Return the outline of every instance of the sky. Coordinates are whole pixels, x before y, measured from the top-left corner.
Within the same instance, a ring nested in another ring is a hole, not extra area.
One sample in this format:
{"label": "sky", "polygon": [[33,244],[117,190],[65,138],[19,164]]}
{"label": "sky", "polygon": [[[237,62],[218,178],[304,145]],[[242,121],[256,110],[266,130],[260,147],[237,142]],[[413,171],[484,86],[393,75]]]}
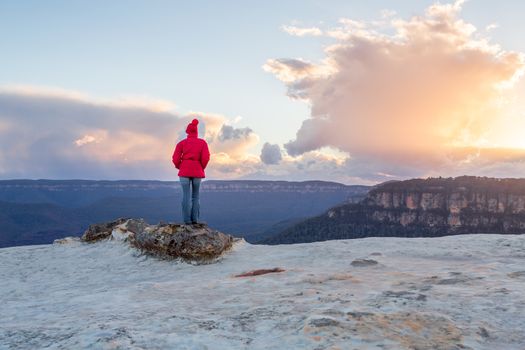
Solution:
{"label": "sky", "polygon": [[525,64],[525,31],[520,14],[525,13],[525,2],[480,0],[439,2],[419,0],[381,1],[346,1],[314,0],[262,2],[230,1],[27,1],[0,1],[0,179],[22,178],[81,179],[178,179],[170,158],[175,144],[185,136],[185,126],[194,118],[200,119],[199,134],[209,142],[212,157],[206,173],[208,179],[323,180],[355,184],[373,184],[389,180],[417,177],[470,175],[508,177],[521,177],[525,169],[525,83],[522,77]]}

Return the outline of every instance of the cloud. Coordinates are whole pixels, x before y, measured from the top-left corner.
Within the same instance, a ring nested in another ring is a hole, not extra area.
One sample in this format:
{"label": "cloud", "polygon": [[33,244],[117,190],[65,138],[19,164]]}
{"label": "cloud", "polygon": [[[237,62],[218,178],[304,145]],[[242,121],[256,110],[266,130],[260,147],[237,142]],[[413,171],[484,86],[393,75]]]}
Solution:
{"label": "cloud", "polygon": [[486,31],[491,31],[499,27],[500,26],[496,23],[492,23],[488,25],[485,28]]}
{"label": "cloud", "polygon": [[303,28],[295,26],[294,26],[285,25],[281,27],[283,31],[291,35],[302,37],[300,36],[319,36],[323,34],[321,30],[317,27]]}
{"label": "cloud", "polygon": [[201,122],[199,126],[200,135],[209,141],[212,154],[210,169],[214,164],[217,153],[230,158],[230,163],[242,163],[246,150],[259,139],[249,128],[233,128],[226,125],[229,119],[221,115],[198,112],[193,112],[183,115],[172,111],[173,104],[155,99],[118,98],[114,100],[104,100],[90,97],[84,94],[60,89],[28,86],[0,87],[0,178],[76,178],[99,179],[176,179],[176,170],[171,163],[171,154],[176,143],[185,136],[186,125],[196,116]]}
{"label": "cloud", "polygon": [[249,128],[235,128],[232,126],[224,124],[220,130],[219,135],[218,133],[218,138],[220,141],[224,141],[236,139],[244,139],[249,137],[253,132],[253,130]]}
{"label": "cloud", "polygon": [[380,181],[384,181],[382,176],[373,179],[357,176],[349,172],[348,163],[349,159],[347,155],[339,154],[335,155],[329,154],[323,151],[313,151],[307,152],[297,157],[293,157],[283,154],[278,166],[268,166],[264,163],[260,163],[241,178],[247,179],[282,180],[297,181],[320,180],[339,182],[349,184],[374,184]]}
{"label": "cloud", "polygon": [[[322,77],[327,75],[333,71],[332,67],[328,65],[320,65],[318,66],[300,59],[280,58],[282,59],[270,59],[263,65],[263,69],[276,75],[283,82],[291,84],[298,82],[304,79],[311,79],[314,77]],[[288,94],[296,98],[301,97],[301,94],[294,94],[291,89]]]}
{"label": "cloud", "polygon": [[58,87],[43,87],[27,85],[18,85],[13,85],[0,86],[0,93],[14,94],[33,97],[58,98],[65,98],[89,104],[127,108],[144,108],[151,111],[162,112],[175,110],[176,106],[173,102],[144,95],[132,95],[120,96],[116,98],[110,99],[95,98],[86,94],[76,91],[69,90]]}
{"label": "cloud", "polygon": [[216,153],[227,153],[229,157],[241,162],[247,157],[249,156],[250,150],[253,147],[259,142],[259,138],[257,134],[255,134],[251,128],[237,128],[223,123],[217,131],[207,133],[207,140]]}
{"label": "cloud", "polygon": [[257,172],[261,168],[261,163],[258,157],[250,154],[238,155],[233,155],[223,152],[213,154],[213,163],[207,170],[207,175],[209,178],[220,179],[237,179],[245,177]]}
{"label": "cloud", "polygon": [[[324,179],[352,183],[369,181],[345,175],[344,162],[347,155],[329,156],[316,151],[306,153],[298,157],[282,156],[280,145],[266,144],[260,156],[250,153],[251,148],[259,144],[259,137],[251,128],[230,126],[230,119],[222,115],[195,111],[182,115],[172,111],[161,112],[154,106],[149,107],[142,103],[138,106],[131,100],[125,105],[106,100],[94,99],[84,94],[53,88],[48,94],[46,88],[29,87],[22,89],[0,88],[0,178],[38,178],[131,179],[153,179],[170,180],[177,179],[177,171],[170,162],[174,145],[185,136],[186,125],[195,117],[199,119],[199,135],[208,141],[212,155],[206,174],[208,179],[272,179],[301,180]],[[268,163],[279,162],[278,166],[268,167],[261,159]]]}
{"label": "cloud", "polygon": [[[451,171],[456,162],[474,159],[465,170],[476,171],[476,164],[486,161],[489,152],[473,153],[473,148],[486,147],[498,149],[503,138],[497,139],[492,129],[511,129],[517,125],[502,125],[506,101],[513,92],[513,88],[523,72],[525,61],[523,53],[504,50],[460,17],[462,0],[451,4],[433,4],[423,14],[406,20],[397,18],[391,12],[377,23],[342,19],[339,26],[323,32],[338,41],[325,49],[326,58],[320,64],[292,58],[269,59],[263,67],[285,83],[290,97],[306,101],[311,107],[311,116],[305,120],[293,139],[284,146],[290,155],[296,156],[328,146],[350,153],[350,163],[363,167],[361,175],[371,177],[375,174],[407,174],[418,176],[437,171]],[[498,158],[488,157],[493,161],[506,161],[502,152],[497,151]]]}
{"label": "cloud", "polygon": [[397,13],[396,11],[388,9],[383,9],[381,12],[381,18],[383,18],[383,19],[395,16]]}
{"label": "cloud", "polygon": [[263,163],[268,165],[272,165],[277,164],[282,160],[282,156],[280,146],[277,144],[271,144],[267,142],[263,145],[260,156],[260,158]]}
{"label": "cloud", "polygon": [[84,135],[83,137],[76,140],[73,142],[79,147],[80,147],[90,143],[98,141],[97,140],[97,138],[91,135]]}

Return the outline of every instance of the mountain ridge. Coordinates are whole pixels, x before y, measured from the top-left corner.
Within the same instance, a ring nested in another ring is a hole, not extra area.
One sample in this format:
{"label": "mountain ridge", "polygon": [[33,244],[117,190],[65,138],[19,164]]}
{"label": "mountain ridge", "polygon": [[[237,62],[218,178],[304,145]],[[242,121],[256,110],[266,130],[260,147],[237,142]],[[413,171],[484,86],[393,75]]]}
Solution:
{"label": "mountain ridge", "polygon": [[434,237],[454,234],[481,233],[487,232],[504,234],[509,233],[518,234],[525,233],[525,179],[508,178],[504,179],[468,176],[453,178],[438,178],[414,179],[384,183],[371,189],[365,198],[358,203],[343,204],[332,208],[320,215],[304,221],[260,242],[266,244],[299,243],[333,239],[359,238],[372,236],[417,237]]}
{"label": "mountain ridge", "polygon": [[[134,217],[143,218],[152,223],[163,221],[170,222],[179,220],[181,195],[179,181],[135,180],[105,181],[87,180],[0,180],[0,199],[4,209],[0,215],[0,247],[21,245],[50,243],[63,236],[80,236],[90,223],[110,221],[120,217]],[[367,186],[355,186],[323,181],[306,181],[302,182],[250,180],[205,180],[201,186],[201,210],[202,220],[224,232],[243,237],[248,241],[262,239],[276,232],[268,231],[274,224],[284,221],[316,215],[341,202],[358,200],[364,196],[368,190]],[[62,222],[55,220],[60,217]]]}

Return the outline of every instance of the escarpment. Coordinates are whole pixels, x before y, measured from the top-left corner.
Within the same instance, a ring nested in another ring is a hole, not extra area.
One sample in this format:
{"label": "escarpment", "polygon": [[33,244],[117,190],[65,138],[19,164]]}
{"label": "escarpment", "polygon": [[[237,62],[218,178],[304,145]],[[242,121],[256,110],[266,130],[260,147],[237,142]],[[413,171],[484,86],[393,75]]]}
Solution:
{"label": "escarpment", "polygon": [[503,233],[525,233],[525,179],[494,179],[464,176],[459,178],[418,179],[386,184],[372,190],[361,204],[370,207],[373,219],[384,222],[395,222],[403,226],[408,226],[412,224],[431,227],[437,226],[447,233],[475,233],[480,232]]}
{"label": "escarpment", "polygon": [[356,238],[374,236],[423,237],[441,236],[454,234],[481,233],[518,234],[525,233],[525,179],[502,179],[467,176],[453,178],[434,178],[389,182],[372,189],[364,200],[356,204],[344,204],[333,208],[322,215],[302,222],[263,242],[268,244],[307,242],[331,239]]}

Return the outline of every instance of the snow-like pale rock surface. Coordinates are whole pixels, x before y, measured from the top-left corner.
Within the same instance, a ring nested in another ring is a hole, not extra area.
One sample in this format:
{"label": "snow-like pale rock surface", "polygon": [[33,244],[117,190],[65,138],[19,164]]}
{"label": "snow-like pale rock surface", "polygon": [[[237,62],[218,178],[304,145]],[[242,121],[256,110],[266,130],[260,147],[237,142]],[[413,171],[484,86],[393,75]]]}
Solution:
{"label": "snow-like pale rock surface", "polygon": [[[111,241],[89,244],[74,242],[62,245],[19,247],[0,249],[0,349],[290,349],[525,349],[525,236],[502,235],[467,235],[438,238],[373,238],[275,246],[261,246],[240,242],[216,264],[194,265],[143,256],[123,242]],[[286,271],[251,277],[233,277],[248,270],[281,267]],[[376,260],[377,264],[351,263],[357,259]]]}

